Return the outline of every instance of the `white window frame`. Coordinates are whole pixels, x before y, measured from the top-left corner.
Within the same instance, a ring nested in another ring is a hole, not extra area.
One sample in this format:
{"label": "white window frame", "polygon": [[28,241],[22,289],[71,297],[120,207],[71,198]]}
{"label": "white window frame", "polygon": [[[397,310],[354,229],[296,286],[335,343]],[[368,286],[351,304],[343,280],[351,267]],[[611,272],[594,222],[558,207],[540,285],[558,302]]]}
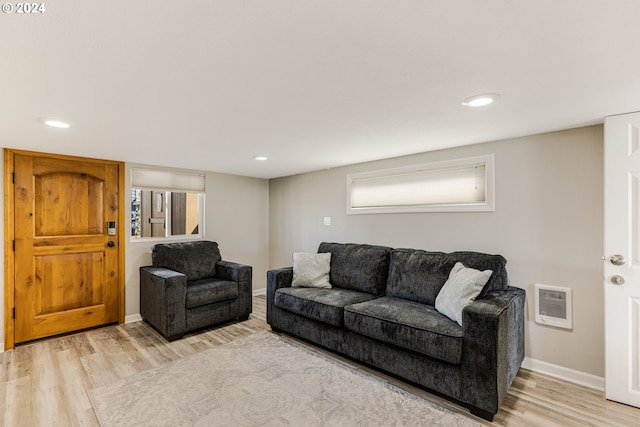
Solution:
{"label": "white window frame", "polygon": [[[403,213],[426,212],[490,212],[495,211],[495,185],[494,154],[480,156],[420,164],[361,173],[349,174],[347,178],[347,215],[358,214]],[[358,207],[352,207],[352,191],[356,182],[374,178],[394,177],[414,173],[444,171],[453,169],[474,167],[483,164],[485,171],[485,196],[483,202],[460,203],[446,203],[403,205],[395,205],[391,204],[382,206]]]}

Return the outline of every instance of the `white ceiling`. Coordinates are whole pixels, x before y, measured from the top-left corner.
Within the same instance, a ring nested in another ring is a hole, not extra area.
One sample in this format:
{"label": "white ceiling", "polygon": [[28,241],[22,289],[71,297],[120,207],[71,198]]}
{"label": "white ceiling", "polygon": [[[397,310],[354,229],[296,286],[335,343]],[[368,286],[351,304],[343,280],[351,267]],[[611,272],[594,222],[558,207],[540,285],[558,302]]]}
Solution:
{"label": "white ceiling", "polygon": [[[371,160],[600,123],[608,115],[640,110],[640,0],[200,0],[196,1],[46,0],[44,15],[0,14],[0,142],[5,147],[270,178]],[[501,101],[483,109],[471,109],[460,104],[465,97],[485,92],[501,93]],[[43,117],[65,120],[73,125],[67,130],[48,128],[39,121]],[[254,155],[268,155],[266,163],[253,160]]]}

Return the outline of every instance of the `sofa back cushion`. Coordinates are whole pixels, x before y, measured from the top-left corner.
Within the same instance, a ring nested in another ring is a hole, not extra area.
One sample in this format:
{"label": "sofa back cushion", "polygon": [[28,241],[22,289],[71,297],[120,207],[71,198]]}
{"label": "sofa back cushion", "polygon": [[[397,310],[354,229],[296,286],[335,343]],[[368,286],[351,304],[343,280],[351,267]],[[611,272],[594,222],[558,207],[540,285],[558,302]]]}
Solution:
{"label": "sofa back cushion", "polygon": [[216,263],[222,259],[216,242],[208,241],[194,241],[192,242],[182,242],[157,244],[152,247],[152,262],[154,267],[161,267],[176,271],[186,275],[188,281],[197,280],[209,277],[215,277]]}
{"label": "sofa back cushion", "polygon": [[323,243],[319,245],[318,253],[331,253],[330,274],[330,281],[333,286],[369,293],[378,296],[384,295],[388,272],[391,248],[387,247],[361,244]]}
{"label": "sofa back cushion", "polygon": [[389,274],[387,285],[387,295],[431,305],[435,305],[435,299],[449,276],[451,270],[457,262],[461,262],[464,266],[482,271],[487,270],[494,271],[478,297],[482,298],[489,291],[506,289],[508,285],[506,269],[506,259],[500,255],[493,255],[476,252],[458,252],[448,253],[409,249],[396,249],[391,252]]}
{"label": "sofa back cushion", "polygon": [[487,270],[492,270],[493,272],[488,281],[477,298],[481,298],[491,291],[504,291],[509,287],[509,283],[506,268],[507,260],[501,255],[488,254],[470,251],[451,252],[449,255],[452,259],[452,269],[456,262],[460,262],[467,267],[482,271]]}

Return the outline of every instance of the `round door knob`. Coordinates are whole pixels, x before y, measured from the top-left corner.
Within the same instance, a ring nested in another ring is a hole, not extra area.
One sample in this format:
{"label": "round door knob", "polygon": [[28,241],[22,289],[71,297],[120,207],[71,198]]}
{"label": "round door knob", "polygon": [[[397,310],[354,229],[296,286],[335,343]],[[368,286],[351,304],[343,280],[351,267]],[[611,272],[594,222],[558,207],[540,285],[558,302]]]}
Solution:
{"label": "round door knob", "polygon": [[610,278],[610,282],[615,285],[623,285],[625,282],[624,277],[619,275],[615,275]]}
{"label": "round door knob", "polygon": [[107,243],[108,247],[113,247],[115,246],[115,242],[114,241],[110,241]]}

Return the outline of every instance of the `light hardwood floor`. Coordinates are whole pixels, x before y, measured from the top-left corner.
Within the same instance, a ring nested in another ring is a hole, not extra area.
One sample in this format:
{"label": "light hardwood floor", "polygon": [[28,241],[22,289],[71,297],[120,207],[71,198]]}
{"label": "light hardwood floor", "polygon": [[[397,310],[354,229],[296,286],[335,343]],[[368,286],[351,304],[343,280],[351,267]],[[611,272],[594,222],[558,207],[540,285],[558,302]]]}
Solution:
{"label": "light hardwood floor", "polygon": [[[0,354],[0,403],[0,422],[6,427],[51,426],[98,426],[86,391],[129,375],[165,364],[172,361],[257,332],[270,330],[265,320],[265,297],[254,297],[253,313],[248,321],[228,324],[187,336],[180,340],[168,343],[143,322],[107,327],[78,334],[29,344]],[[475,420],[483,425],[504,426],[640,426],[640,410],[605,400],[602,393],[522,369],[518,375],[500,411],[492,424],[471,416],[467,410],[453,403],[395,379],[362,367],[387,381]]]}

